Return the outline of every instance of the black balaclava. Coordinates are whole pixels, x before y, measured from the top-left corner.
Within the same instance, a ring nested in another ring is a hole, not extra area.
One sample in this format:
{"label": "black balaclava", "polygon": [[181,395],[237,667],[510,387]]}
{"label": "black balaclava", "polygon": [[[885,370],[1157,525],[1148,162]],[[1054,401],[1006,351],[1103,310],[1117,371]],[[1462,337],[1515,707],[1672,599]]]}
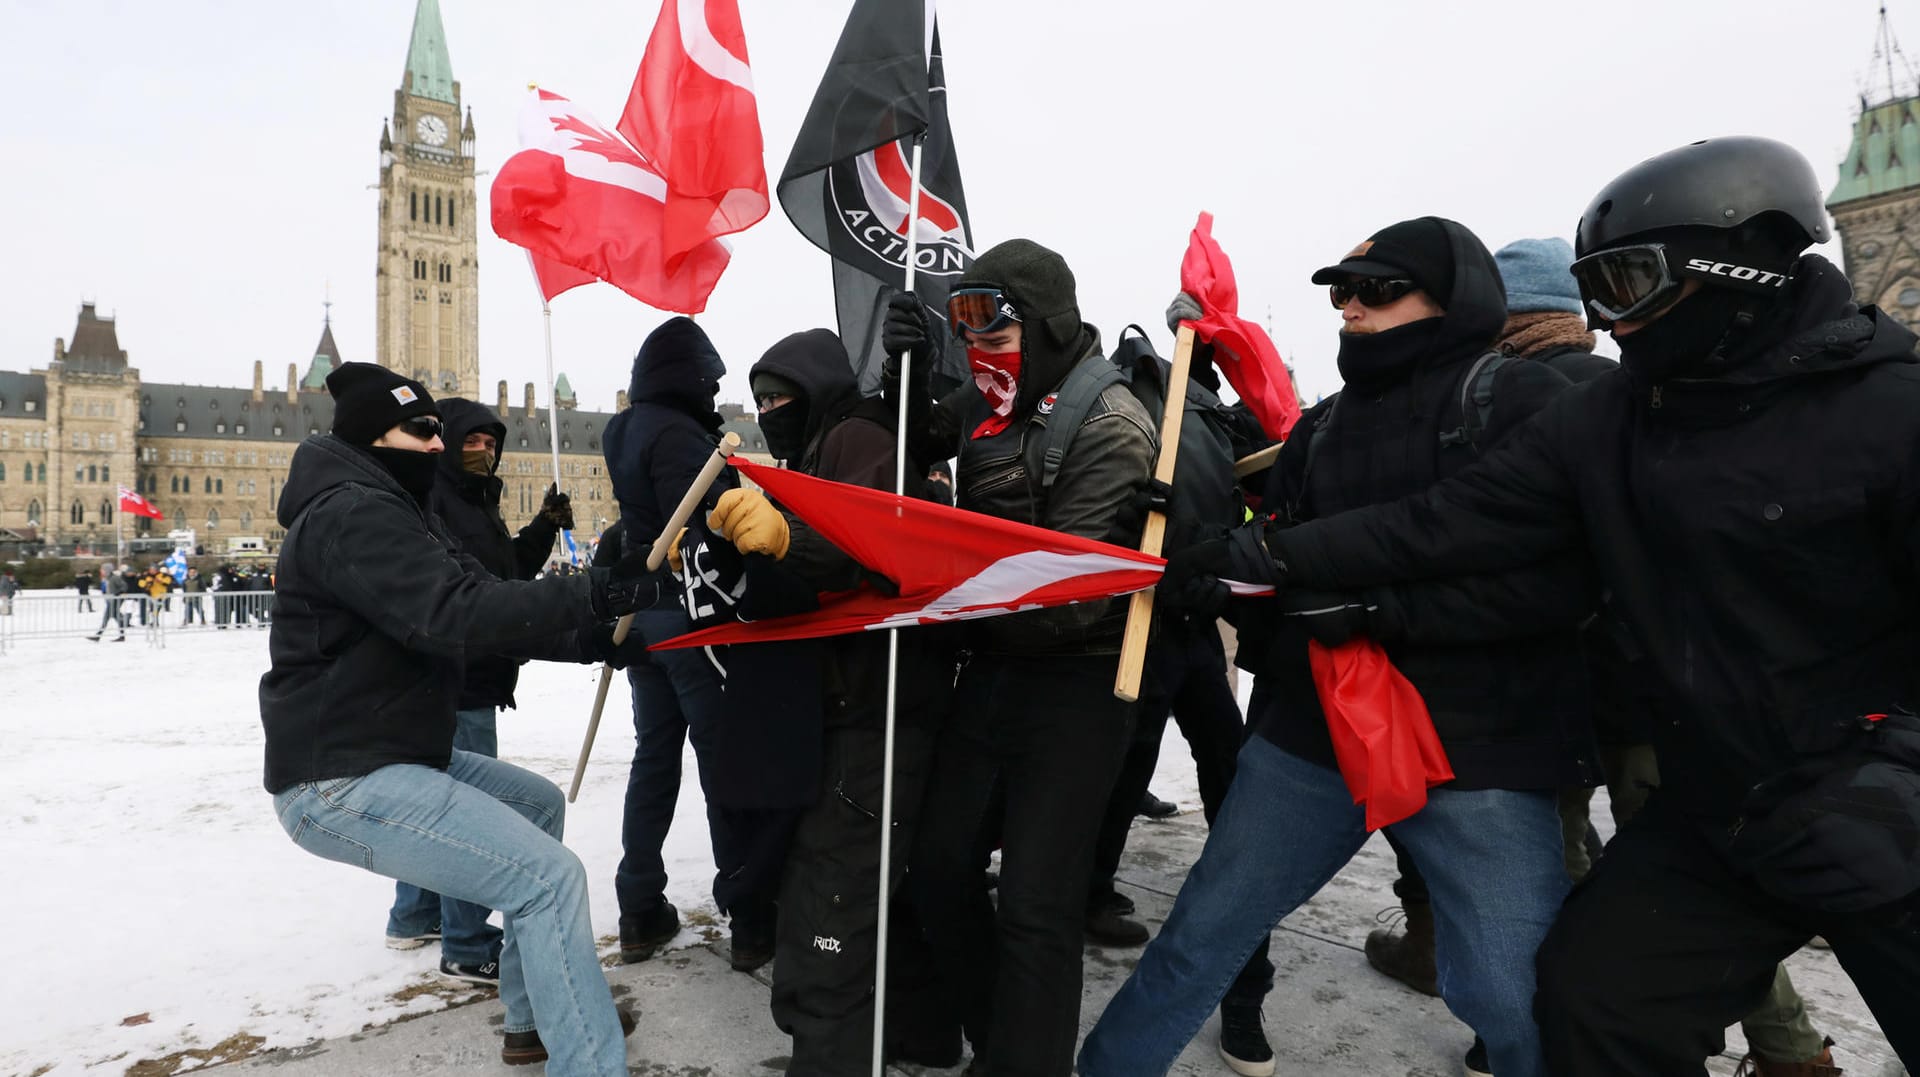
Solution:
{"label": "black balaclava", "polygon": [[371,444],[405,419],[426,415],[438,417],[437,405],[424,385],[378,365],[366,363],[344,363],[327,377],[327,387],[335,402],[332,434],[365,450],[390,473],[417,503],[424,504],[433,483],[437,454]]}
{"label": "black balaclava", "polygon": [[766,440],[769,453],[777,459],[796,463],[804,450],[809,409],[801,398],[795,398],[787,403],[759,415],[758,424]]}
{"label": "black balaclava", "polygon": [[1667,309],[1662,315],[1627,335],[1613,336],[1620,349],[1622,366],[1641,384],[1657,384],[1673,378],[1705,378],[1725,368],[1730,353],[1767,300],[1749,293],[1707,285]]}
{"label": "black balaclava", "polygon": [[386,446],[369,446],[365,449],[383,466],[415,501],[424,505],[434,482],[438,454]]}

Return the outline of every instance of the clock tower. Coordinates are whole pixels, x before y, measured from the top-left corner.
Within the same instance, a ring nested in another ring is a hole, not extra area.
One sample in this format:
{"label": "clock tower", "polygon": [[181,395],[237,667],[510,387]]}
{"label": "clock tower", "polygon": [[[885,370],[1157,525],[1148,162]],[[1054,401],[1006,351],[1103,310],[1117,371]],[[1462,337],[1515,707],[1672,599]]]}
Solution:
{"label": "clock tower", "polygon": [[470,112],[462,112],[459,84],[453,77],[437,0],[418,0],[405,70],[394,96],[394,114],[380,138],[380,198],[376,284],[376,357],[381,364],[424,383],[437,395],[478,396],[477,265],[474,134]]}

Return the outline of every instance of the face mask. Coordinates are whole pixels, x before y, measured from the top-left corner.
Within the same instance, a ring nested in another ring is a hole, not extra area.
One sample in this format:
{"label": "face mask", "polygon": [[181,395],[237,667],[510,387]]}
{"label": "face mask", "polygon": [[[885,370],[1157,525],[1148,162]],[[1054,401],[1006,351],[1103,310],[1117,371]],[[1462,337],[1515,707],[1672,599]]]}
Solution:
{"label": "face mask", "polygon": [[792,464],[798,461],[805,448],[804,441],[808,409],[797,399],[758,415],[758,423],[765,438],[771,455]]}
{"label": "face mask", "polygon": [[1018,351],[989,353],[975,346],[967,349],[968,362],[977,389],[992,411],[992,415],[972,432],[971,438],[977,439],[997,434],[1008,428],[1016,399],[1022,362],[1022,353]]}
{"label": "face mask", "polygon": [[1374,333],[1340,333],[1337,366],[1345,383],[1358,384],[1389,380],[1436,346],[1445,319],[1436,317],[1422,319]]}
{"label": "face mask", "polygon": [[1664,314],[1630,334],[1613,337],[1621,350],[1621,363],[1643,384],[1657,384],[1674,377],[1709,377],[1714,371],[1710,358],[1725,344],[1738,316],[1753,304],[1751,297],[1730,289],[1704,288],[1669,308]]}
{"label": "face mask", "polygon": [[367,450],[417,502],[424,504],[433,483],[436,463],[435,454],[382,446],[372,446]]}
{"label": "face mask", "polygon": [[494,453],[488,450],[461,450],[461,467],[464,472],[485,476],[493,474],[496,461]]}

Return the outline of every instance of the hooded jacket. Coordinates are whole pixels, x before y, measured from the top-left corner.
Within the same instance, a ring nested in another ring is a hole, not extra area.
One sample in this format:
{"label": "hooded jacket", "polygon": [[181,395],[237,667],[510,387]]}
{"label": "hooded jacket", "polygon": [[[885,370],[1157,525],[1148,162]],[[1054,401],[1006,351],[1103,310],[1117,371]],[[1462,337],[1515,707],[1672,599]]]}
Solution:
{"label": "hooded jacket", "polygon": [[534,648],[591,624],[587,575],[557,576],[529,582],[499,582],[463,553],[438,520],[425,511],[368,452],[330,435],[316,435],[297,448],[278,505],[278,521],[287,531],[279,557],[274,616],[269,637],[271,666],[260,682],[259,697],[265,737],[265,787],[274,793],[300,782],[359,776],[397,762],[445,769],[450,757],[463,668],[471,654]]}
{"label": "hooded jacket", "polygon": [[[462,468],[461,446],[469,433],[482,432],[494,435],[493,466],[496,473],[505,441],[505,427],[490,408],[473,401],[455,397],[436,401],[443,424],[446,449],[436,460],[438,473],[428,501],[429,509],[438,516],[461,550],[476,559],[495,579],[530,580],[542,570],[553,547],[558,529],[537,514],[516,536],[510,535],[498,508],[504,483],[496,474],[478,475]],[[460,709],[512,707],[520,662],[497,655],[469,660],[458,703]]]}
{"label": "hooded jacket", "polygon": [[[792,335],[775,344],[752,368],[752,374],[773,373],[801,387],[800,399],[785,406],[807,407],[803,454],[789,464],[794,470],[825,479],[891,492],[895,487],[896,419],[878,397],[862,398],[841,338],[829,330],[818,329]],[[829,638],[823,686],[828,724],[878,721],[883,714],[888,643],[879,632]],[[899,713],[904,721],[936,725],[950,700],[954,657],[950,632],[938,626],[906,630],[902,637]],[[849,590],[861,585],[867,570],[790,513],[790,548],[780,564],[820,592]],[[923,496],[928,464],[910,455],[906,467],[910,491]]]}
{"label": "hooded jacket", "polygon": [[[629,390],[631,406],[608,421],[604,429],[603,449],[613,490],[619,502],[627,552],[645,549],[657,538],[679,501],[692,484],[717,443],[722,420],[713,405],[725,367],[711,341],[690,318],[676,316],[652,331],[635,356]],[[733,470],[724,469],[701,503],[709,511],[721,493],[739,485]]]}
{"label": "hooded jacket", "polygon": [[[1391,659],[1424,698],[1461,788],[1548,789],[1598,780],[1583,665],[1575,631],[1594,603],[1582,563],[1568,551],[1502,571],[1464,580],[1374,588],[1364,597],[1379,609],[1373,621]],[[1346,387],[1305,414],[1272,470],[1263,505],[1293,525],[1415,493],[1471,465],[1567,386],[1566,380],[1541,363],[1513,362],[1497,370],[1491,412],[1477,447],[1463,438],[1462,383],[1506,323],[1505,297],[1494,261],[1477,237],[1455,222],[1441,221],[1450,242],[1454,268],[1451,294],[1433,297],[1446,314],[1407,337],[1401,347],[1342,350]],[[1272,600],[1251,600],[1236,613],[1243,631],[1241,653],[1259,672],[1249,720],[1254,731],[1295,754],[1331,766],[1334,753],[1307,660],[1305,635],[1277,612]]]}
{"label": "hooded jacket", "polygon": [[[1022,315],[1022,364],[1010,424],[998,435],[965,438],[990,412],[974,385],[964,385],[933,406],[930,419],[936,444],[959,447],[955,502],[959,507],[1083,537],[1138,544],[1139,534],[1117,534],[1115,526],[1122,511],[1150,478],[1157,447],[1157,418],[1149,415],[1123,384],[1107,388],[1081,422],[1050,490],[1041,486],[1040,460],[1050,408],[1042,407],[1081,361],[1104,362],[1098,330],[1080,319],[1072,273],[1058,255],[1028,240],[1011,240],[984,252],[967,271],[960,285],[995,285],[1005,290]],[[1119,650],[1128,602],[1110,599],[983,619],[968,626],[975,651],[1032,655],[1114,653]]]}
{"label": "hooded jacket", "polygon": [[1770,320],[1755,329],[1748,355],[1713,378],[1653,382],[1629,366],[1571,389],[1476,466],[1416,496],[1268,535],[1269,549],[1289,567],[1289,580],[1311,586],[1363,586],[1392,580],[1486,571],[1585,546],[1643,672],[1638,679],[1666,782],[1662,794],[1720,819],[1736,813],[1747,789],[1809,755],[1835,750],[1860,735],[1860,717],[1920,700],[1920,369],[1913,334],[1873,308],[1856,309],[1845,277],[1821,258],[1804,255]]}

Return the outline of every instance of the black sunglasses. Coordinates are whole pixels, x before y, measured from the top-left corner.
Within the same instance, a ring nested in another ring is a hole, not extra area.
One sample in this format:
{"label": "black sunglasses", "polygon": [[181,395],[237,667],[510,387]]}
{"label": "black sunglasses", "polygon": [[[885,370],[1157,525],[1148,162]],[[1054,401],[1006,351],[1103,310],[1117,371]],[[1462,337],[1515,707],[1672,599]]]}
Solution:
{"label": "black sunglasses", "polygon": [[1329,285],[1330,300],[1334,308],[1343,309],[1356,298],[1364,305],[1371,308],[1379,308],[1392,304],[1418,288],[1414,281],[1403,278],[1389,278],[1357,277]]}
{"label": "black sunglasses", "polygon": [[415,416],[402,421],[397,425],[407,434],[422,440],[431,440],[443,434],[444,426],[439,418],[432,416]]}

